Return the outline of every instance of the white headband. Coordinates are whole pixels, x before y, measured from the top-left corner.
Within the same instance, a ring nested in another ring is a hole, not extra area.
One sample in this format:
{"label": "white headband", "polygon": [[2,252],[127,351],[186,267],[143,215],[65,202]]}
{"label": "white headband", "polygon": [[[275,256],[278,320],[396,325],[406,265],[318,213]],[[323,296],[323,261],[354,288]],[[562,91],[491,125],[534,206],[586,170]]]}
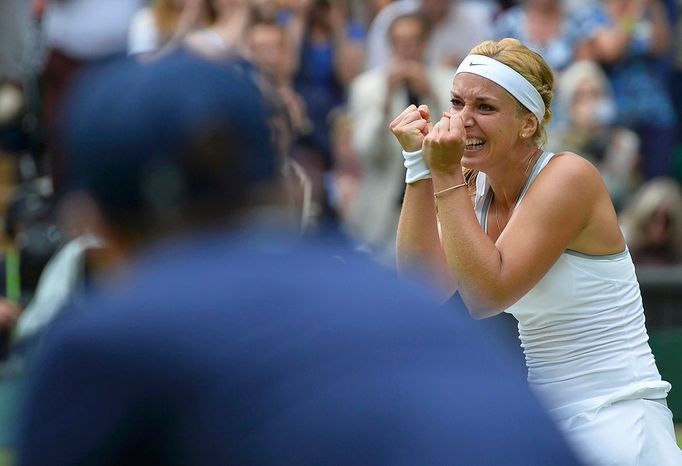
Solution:
{"label": "white headband", "polygon": [[475,74],[491,80],[505,89],[538,118],[538,122],[542,123],[545,113],[545,106],[541,96],[535,87],[519,73],[510,67],[496,60],[486,56],[478,55],[468,55],[459,66],[454,76],[463,72]]}

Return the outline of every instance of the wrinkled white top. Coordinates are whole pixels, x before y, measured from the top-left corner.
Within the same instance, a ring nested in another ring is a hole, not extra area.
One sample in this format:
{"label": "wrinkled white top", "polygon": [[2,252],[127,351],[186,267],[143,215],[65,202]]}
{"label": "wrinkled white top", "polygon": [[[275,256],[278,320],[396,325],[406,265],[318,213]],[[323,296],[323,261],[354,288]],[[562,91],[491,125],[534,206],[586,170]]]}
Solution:
{"label": "wrinkled white top", "polygon": [[[519,338],[525,354],[529,383],[546,404],[550,414],[560,421],[581,413],[594,413],[601,407],[621,400],[639,398],[664,399],[671,387],[668,382],[662,381],[649,346],[640,291],[628,249],[620,253],[606,256],[591,256],[567,250],[539,282],[517,302],[504,311],[518,319]],[[480,222],[486,229],[488,209],[492,198],[485,174],[480,173],[477,180],[476,211]],[[521,202],[530,185],[554,154],[545,151],[536,163],[517,205]]]}

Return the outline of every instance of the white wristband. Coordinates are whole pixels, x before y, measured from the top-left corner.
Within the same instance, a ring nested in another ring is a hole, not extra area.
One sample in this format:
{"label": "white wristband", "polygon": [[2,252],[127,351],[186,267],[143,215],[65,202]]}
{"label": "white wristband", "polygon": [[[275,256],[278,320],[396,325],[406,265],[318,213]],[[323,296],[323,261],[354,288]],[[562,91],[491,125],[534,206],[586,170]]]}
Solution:
{"label": "white wristband", "polygon": [[431,173],[422,156],[422,149],[412,152],[402,151],[402,154],[405,160],[404,165],[407,170],[406,175],[405,182],[410,184],[420,180],[431,178]]}

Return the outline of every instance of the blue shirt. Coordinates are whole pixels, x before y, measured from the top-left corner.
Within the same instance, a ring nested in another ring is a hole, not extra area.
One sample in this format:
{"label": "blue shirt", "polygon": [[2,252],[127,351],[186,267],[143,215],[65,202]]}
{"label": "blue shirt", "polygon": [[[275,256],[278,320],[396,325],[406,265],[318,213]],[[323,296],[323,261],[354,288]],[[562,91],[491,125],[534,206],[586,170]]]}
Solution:
{"label": "blue shirt", "polygon": [[525,385],[525,368],[510,356],[494,331],[469,318],[460,302],[440,308],[415,286],[397,281],[393,273],[349,250],[343,241],[329,237],[312,238],[302,245],[290,238],[258,232],[235,236],[209,235],[191,240],[168,243],[138,261],[127,281],[95,292],[81,307],[66,313],[47,336],[33,374],[20,433],[19,465],[180,464],[186,465],[437,464],[576,465],[576,461]]}
{"label": "blue shirt", "polygon": [[600,23],[597,19],[592,8],[584,8],[564,13],[564,19],[561,28],[553,38],[545,43],[541,43],[530,37],[527,13],[522,6],[515,6],[507,10],[498,17],[494,25],[494,34],[496,39],[501,39],[507,37],[515,38],[531,49],[541,54],[554,71],[562,71],[574,61],[576,46],[582,41],[588,40],[594,36]]}

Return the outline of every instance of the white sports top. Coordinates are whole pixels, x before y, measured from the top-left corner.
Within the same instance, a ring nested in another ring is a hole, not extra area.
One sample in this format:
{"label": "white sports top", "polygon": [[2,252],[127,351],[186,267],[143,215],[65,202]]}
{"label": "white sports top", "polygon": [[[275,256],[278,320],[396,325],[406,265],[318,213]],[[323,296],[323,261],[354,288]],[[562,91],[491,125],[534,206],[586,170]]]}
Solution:
{"label": "white sports top", "polygon": [[[628,249],[620,253],[606,256],[590,256],[567,249],[540,281],[517,302],[505,310],[518,320],[519,337],[525,354],[529,382],[546,404],[550,414],[559,421],[582,413],[595,412],[601,407],[617,401],[636,398],[664,399],[671,387],[668,382],[662,381],[649,346],[640,291]],[[484,173],[477,176],[476,211],[480,224],[487,230],[488,211],[493,196]],[[555,154],[544,152],[537,161],[516,206],[520,203],[533,181]]]}

